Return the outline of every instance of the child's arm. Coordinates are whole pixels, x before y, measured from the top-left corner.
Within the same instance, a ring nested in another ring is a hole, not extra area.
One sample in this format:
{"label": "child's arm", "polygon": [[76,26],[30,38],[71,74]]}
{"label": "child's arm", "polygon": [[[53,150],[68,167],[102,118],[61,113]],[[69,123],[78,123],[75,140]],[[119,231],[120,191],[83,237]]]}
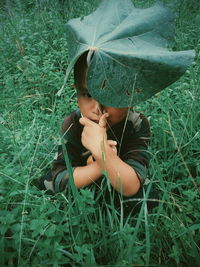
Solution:
{"label": "child's arm", "polygon": [[94,182],[102,176],[100,167],[96,161],[93,162],[89,164],[89,165],[77,167],[75,168],[73,173],[74,181],[75,184],[77,188],[81,188],[89,185]]}
{"label": "child's arm", "polygon": [[[96,161],[94,161],[89,164],[84,166],[82,166],[76,165],[76,166],[72,168],[74,169],[73,174],[74,182],[77,188],[82,188],[91,184],[101,177],[102,175],[101,170],[99,166]],[[64,159],[63,153],[60,153],[60,154],[56,161],[54,161],[52,172],[53,177],[52,181],[55,188],[54,192],[59,192],[64,190],[66,187],[68,179],[68,173]],[[62,151],[62,148],[59,149]]]}
{"label": "child's arm", "polygon": [[[70,158],[74,172],[73,170],[74,181],[77,188],[81,188],[93,183],[102,176],[101,168],[95,161],[91,162],[87,165],[83,166],[83,163],[81,159],[81,152],[80,148],[81,144],[81,141],[79,137],[79,132],[81,133],[79,128],[80,124],[79,123],[79,119],[76,115],[76,111],[69,116],[65,120],[63,124],[62,129],[63,134],[66,132],[65,140],[67,147],[68,154],[70,155]],[[61,144],[58,148],[58,154],[52,165],[51,175],[52,175],[51,182],[51,187],[55,192],[59,192],[65,190],[68,182],[68,174]],[[108,143],[111,148],[116,152],[116,142],[109,139]]]}
{"label": "child's arm", "polygon": [[81,118],[80,122],[84,127],[82,135],[82,143],[86,148],[90,150],[98,165],[100,170],[102,170],[107,173],[111,184],[118,192],[122,191],[122,195],[129,196],[136,194],[140,187],[140,181],[136,173],[133,168],[120,159],[109,145],[107,139],[105,124],[106,122],[106,113],[100,118],[99,124],[95,123],[86,118]]}
{"label": "child's arm", "polygon": [[[98,163],[97,161],[94,161],[89,164],[85,166],[76,167],[73,172],[74,182],[77,188],[81,188],[89,185],[94,182],[102,176],[102,169]],[[107,142],[110,149],[116,154],[116,142],[111,140],[107,140],[109,141]]]}
{"label": "child's arm", "polygon": [[99,153],[94,156],[97,162],[101,167],[108,175],[111,185],[119,192],[123,192],[121,193],[125,196],[129,196],[133,195],[137,193],[140,187],[140,181],[134,169],[122,160],[115,154],[105,142],[104,149],[105,160],[102,160],[102,157]]}

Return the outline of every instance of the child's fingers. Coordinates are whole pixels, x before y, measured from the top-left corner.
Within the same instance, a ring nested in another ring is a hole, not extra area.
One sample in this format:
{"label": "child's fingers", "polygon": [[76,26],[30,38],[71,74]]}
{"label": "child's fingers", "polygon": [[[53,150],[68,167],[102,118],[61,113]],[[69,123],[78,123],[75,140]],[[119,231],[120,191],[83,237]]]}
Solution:
{"label": "child's fingers", "polygon": [[116,155],[117,153],[117,148],[116,145],[117,147],[117,142],[113,140],[107,140],[108,144],[115,153]]}
{"label": "child's fingers", "polygon": [[85,117],[81,117],[79,120],[80,124],[82,124],[84,126],[89,125],[87,126],[92,125],[94,124],[94,122],[90,120]]}
{"label": "child's fingers", "polygon": [[[85,117],[81,117],[79,120],[80,124],[82,124],[84,126],[91,126],[95,124],[96,126],[96,122],[94,122],[91,120]],[[106,118],[110,115],[107,113],[105,113],[100,117],[98,125],[103,128],[106,128],[107,121]]]}
{"label": "child's fingers", "polygon": [[100,118],[99,122],[99,126],[105,128],[106,128],[107,121],[106,118],[110,115],[108,113],[104,113]]}
{"label": "child's fingers", "polygon": [[112,146],[116,146],[117,144],[117,142],[113,140],[107,140],[108,144],[108,145]]}

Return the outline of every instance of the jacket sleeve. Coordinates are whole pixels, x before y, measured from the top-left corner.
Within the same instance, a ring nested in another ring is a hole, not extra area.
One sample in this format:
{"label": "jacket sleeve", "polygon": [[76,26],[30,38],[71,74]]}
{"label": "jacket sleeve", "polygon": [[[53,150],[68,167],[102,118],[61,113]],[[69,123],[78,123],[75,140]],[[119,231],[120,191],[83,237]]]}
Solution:
{"label": "jacket sleeve", "polygon": [[[82,145],[79,137],[81,134],[81,128],[79,123],[79,119],[77,116],[76,112],[75,112],[70,115],[66,117],[62,125],[62,137],[60,138],[63,138],[72,167],[81,166],[84,164],[81,161],[81,147]],[[53,160],[51,172],[52,174],[52,179],[54,187],[54,191],[57,192],[63,191],[67,184],[68,179],[67,176],[67,169],[64,157],[63,149],[61,144],[59,144],[58,149],[58,151],[55,159]]]}
{"label": "jacket sleeve", "polygon": [[150,152],[148,151],[148,147],[150,140],[150,126],[148,121],[146,117],[142,114],[136,113],[137,112],[132,112],[132,113],[129,117],[127,123],[127,129],[125,135],[124,141],[122,145],[122,151],[121,156],[122,160],[128,164],[133,167],[133,168],[136,172],[142,184],[144,183],[147,177],[147,173],[150,159]]}

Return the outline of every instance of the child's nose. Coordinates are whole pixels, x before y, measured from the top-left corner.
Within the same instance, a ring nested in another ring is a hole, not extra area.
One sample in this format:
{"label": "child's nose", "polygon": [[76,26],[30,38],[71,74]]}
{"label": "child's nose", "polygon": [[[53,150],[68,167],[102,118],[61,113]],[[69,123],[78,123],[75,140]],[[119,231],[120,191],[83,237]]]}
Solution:
{"label": "child's nose", "polygon": [[99,103],[99,101],[98,103],[95,99],[94,102],[94,106],[93,113],[95,113],[97,115],[101,115],[102,113],[101,109],[101,105]]}

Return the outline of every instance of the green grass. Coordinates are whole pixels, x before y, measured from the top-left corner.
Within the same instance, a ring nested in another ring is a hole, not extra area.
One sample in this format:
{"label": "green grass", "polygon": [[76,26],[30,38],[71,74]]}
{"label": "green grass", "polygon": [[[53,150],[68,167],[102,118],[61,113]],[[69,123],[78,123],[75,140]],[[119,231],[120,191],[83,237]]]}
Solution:
{"label": "green grass", "polygon": [[[199,106],[200,92],[199,88],[200,80],[199,44],[200,36],[200,27],[197,17],[199,8],[197,1],[164,1],[170,4],[175,3],[172,7],[176,15],[176,36],[174,48],[179,50],[188,49],[195,49],[197,53],[196,62],[179,81],[151,99],[136,108],[141,111],[149,118],[152,130],[152,139],[150,147],[152,158],[149,173],[151,181],[159,190],[159,197],[153,200],[159,204],[150,213],[147,208],[148,188],[137,214],[123,219],[123,206],[118,214],[111,203],[110,205],[103,200],[101,206],[97,205],[97,201],[94,197],[94,192],[87,189],[77,191],[72,189],[71,195],[59,194],[52,196],[38,190],[35,185],[37,180],[50,166],[55,154],[60,136],[59,131],[62,119],[76,107],[72,76],[67,83],[61,97],[56,96],[57,91],[62,87],[68,62],[67,49],[64,32],[64,23],[71,17],[87,14],[94,9],[93,1],[64,1],[65,10],[64,14],[57,1],[26,1],[11,1],[11,9],[6,10],[3,1],[0,7],[0,61],[0,85],[1,89],[0,108],[0,167],[0,266],[61,266],[69,264],[78,266],[200,266],[199,250],[200,236],[200,203],[199,196],[200,174],[200,117]],[[134,1],[146,7],[153,1]]]}

